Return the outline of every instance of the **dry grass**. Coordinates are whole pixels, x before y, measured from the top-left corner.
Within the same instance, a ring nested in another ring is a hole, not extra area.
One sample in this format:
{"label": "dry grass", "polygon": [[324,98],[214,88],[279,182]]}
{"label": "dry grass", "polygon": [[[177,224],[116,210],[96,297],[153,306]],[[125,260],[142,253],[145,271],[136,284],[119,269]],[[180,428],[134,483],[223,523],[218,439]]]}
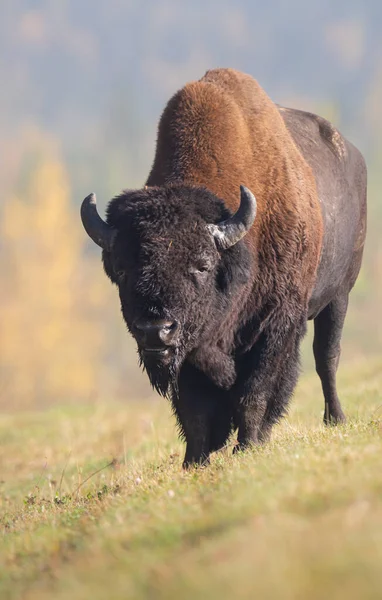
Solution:
{"label": "dry grass", "polygon": [[289,418],[278,427],[270,446],[233,458],[228,451],[215,455],[210,468],[183,473],[180,468],[183,449],[176,436],[169,408],[160,400],[149,403],[107,404],[4,416],[0,422],[0,513],[0,599],[54,599],[201,598],[343,599],[376,599],[382,595],[382,360],[353,365],[341,371],[340,381],[343,403],[350,420],[345,428],[324,429],[321,425],[323,403],[318,381],[314,375],[302,378]]}

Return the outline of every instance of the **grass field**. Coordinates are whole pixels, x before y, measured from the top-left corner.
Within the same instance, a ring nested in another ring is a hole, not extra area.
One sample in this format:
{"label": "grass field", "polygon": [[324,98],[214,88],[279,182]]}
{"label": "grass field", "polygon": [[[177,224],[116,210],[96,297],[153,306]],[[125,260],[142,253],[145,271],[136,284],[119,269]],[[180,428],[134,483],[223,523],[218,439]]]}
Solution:
{"label": "grass field", "polygon": [[183,447],[176,437],[174,423],[167,403],[160,399],[144,403],[99,403],[92,406],[62,407],[40,412],[11,414],[0,417],[0,598],[37,600],[158,598],[162,599],[227,598],[292,599],[382,599],[382,359],[349,364],[341,369],[339,379],[342,403],[350,422],[345,427],[325,429],[322,425],[323,402],[318,379],[314,374],[301,377],[289,417],[277,427],[270,445],[232,458],[230,449],[214,456],[210,468],[181,472]]}

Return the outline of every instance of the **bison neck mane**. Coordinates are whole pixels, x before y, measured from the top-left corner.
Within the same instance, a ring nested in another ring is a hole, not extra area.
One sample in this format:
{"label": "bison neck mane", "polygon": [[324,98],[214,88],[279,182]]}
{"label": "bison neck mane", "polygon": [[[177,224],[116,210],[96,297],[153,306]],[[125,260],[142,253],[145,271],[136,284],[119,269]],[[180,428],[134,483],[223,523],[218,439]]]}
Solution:
{"label": "bison neck mane", "polygon": [[248,246],[258,254],[260,282],[263,296],[285,294],[281,288],[294,287],[299,302],[307,303],[309,294],[313,286],[321,249],[322,219],[314,177],[311,170],[294,143],[276,106],[252,77],[229,69],[218,69],[207,72],[201,80],[188,84],[171,98],[162,115],[159,126],[155,160],[147,182],[148,187],[175,184],[206,187],[223,200],[230,211],[236,211],[239,201],[239,185],[244,184],[255,194],[258,205],[258,214],[252,229],[245,239]]}

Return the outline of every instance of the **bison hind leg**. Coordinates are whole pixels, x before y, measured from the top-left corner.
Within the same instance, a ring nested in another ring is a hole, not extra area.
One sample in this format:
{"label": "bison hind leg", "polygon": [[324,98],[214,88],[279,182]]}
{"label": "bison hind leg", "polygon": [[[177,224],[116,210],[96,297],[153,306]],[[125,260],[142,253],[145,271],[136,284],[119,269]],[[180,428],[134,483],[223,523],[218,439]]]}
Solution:
{"label": "bison hind leg", "polygon": [[348,292],[338,294],[336,298],[321,311],[314,321],[314,341],[313,346],[316,365],[316,369],[321,381],[325,402],[324,423],[327,425],[334,425],[342,423],[346,421],[337,393],[336,376],[341,350],[340,345],[341,337],[348,304]]}

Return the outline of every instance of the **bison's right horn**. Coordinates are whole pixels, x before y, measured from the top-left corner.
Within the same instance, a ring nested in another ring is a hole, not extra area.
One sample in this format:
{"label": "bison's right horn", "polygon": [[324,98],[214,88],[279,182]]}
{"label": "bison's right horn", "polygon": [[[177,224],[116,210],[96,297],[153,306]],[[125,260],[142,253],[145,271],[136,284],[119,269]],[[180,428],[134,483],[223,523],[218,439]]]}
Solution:
{"label": "bison's right horn", "polygon": [[255,219],[257,210],[257,205],[255,197],[249,189],[240,185],[241,197],[240,206],[236,213],[228,219],[217,224],[212,224],[206,225],[214,238],[217,246],[221,251],[227,249],[234,245],[246,235],[251,227]]}
{"label": "bison's right horn", "polygon": [[99,216],[96,205],[96,195],[92,193],[83,200],[81,207],[81,217],[84,228],[91,239],[99,246],[106,251],[110,251],[115,237],[116,231]]}

